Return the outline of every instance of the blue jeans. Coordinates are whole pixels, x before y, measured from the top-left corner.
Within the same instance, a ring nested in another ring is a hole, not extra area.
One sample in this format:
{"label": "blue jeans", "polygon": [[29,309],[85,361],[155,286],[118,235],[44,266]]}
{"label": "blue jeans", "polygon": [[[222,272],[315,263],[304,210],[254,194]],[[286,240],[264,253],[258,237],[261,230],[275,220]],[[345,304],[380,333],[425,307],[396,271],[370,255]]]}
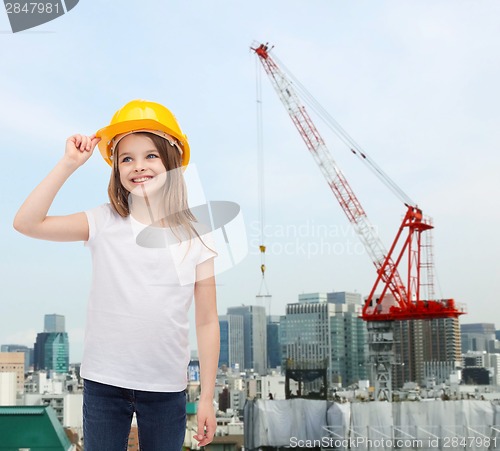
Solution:
{"label": "blue jeans", "polygon": [[185,435],[186,421],[186,392],[151,392],[126,389],[103,384],[88,380],[84,380],[83,407],[83,438],[85,451],[126,451],[133,413],[136,412],[139,440],[140,451],[181,451]]}

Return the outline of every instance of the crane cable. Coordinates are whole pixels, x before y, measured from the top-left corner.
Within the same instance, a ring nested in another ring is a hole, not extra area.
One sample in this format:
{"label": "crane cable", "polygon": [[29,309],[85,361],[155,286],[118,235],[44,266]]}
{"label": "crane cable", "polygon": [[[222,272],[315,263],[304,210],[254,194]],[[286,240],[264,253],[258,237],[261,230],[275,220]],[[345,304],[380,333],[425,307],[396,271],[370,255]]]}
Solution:
{"label": "crane cable", "polygon": [[277,57],[273,54],[273,58],[287,75],[295,86],[299,96],[318,116],[360,160],[371,169],[371,170],[402,202],[409,206],[416,206],[416,203],[388,176],[367,154],[341,126],[321,105],[293,75]]}
{"label": "crane cable", "polygon": [[[260,268],[262,277],[257,298],[270,297],[265,278],[265,273],[266,269],[265,258],[266,247],[264,241],[265,209],[264,200],[265,196],[264,183],[264,167],[263,124],[262,101],[262,81],[261,72],[258,59],[255,59],[256,65],[256,104],[257,126],[257,160],[258,174],[257,178],[258,182],[258,202],[260,233],[260,243],[259,248],[261,256],[261,264]],[[265,290],[263,294],[263,289]]]}

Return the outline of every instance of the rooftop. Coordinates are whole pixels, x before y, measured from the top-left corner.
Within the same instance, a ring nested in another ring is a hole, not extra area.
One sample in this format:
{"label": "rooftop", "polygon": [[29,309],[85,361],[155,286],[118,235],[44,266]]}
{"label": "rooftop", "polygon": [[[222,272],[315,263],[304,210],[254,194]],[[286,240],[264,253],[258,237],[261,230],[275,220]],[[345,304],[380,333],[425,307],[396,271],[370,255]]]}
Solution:
{"label": "rooftop", "polygon": [[51,451],[67,451],[71,449],[71,445],[65,433],[63,428],[57,419],[55,412],[50,406],[0,406],[0,436],[2,440],[0,444],[0,449],[16,449],[26,448],[32,451],[38,450]]}

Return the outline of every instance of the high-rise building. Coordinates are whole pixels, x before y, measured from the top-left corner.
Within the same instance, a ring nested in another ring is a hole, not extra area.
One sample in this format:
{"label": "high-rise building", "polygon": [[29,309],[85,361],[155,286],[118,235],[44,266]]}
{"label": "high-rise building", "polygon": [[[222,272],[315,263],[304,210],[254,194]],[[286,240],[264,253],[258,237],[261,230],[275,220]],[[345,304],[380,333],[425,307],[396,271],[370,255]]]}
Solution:
{"label": "high-rise building", "polygon": [[44,332],[53,333],[61,332],[65,332],[65,318],[63,315],[53,314],[46,314],[44,318]]}
{"label": "high-rise building", "polygon": [[[427,368],[440,367],[440,377],[449,377],[449,375],[442,375],[443,368],[447,368],[450,373],[461,365],[460,327],[458,318],[437,318],[428,320],[406,320],[393,322],[395,363],[393,367],[393,388],[401,388],[405,382],[415,382],[425,385],[427,377],[432,376]],[[442,362],[438,366],[437,362]]]}
{"label": "high-rise building", "polygon": [[244,369],[252,369],[261,375],[265,375],[267,370],[267,341],[266,314],[264,306],[244,306],[230,307],[226,310],[228,315],[239,315],[243,317],[244,341]]}
{"label": "high-rise building", "polygon": [[34,347],[34,364],[35,370],[52,370],[58,373],[64,373],[68,372],[69,366],[69,342],[67,332],[51,333],[44,333],[38,333]]}
{"label": "high-rise building", "polygon": [[279,336],[280,320],[280,316],[276,315],[268,315],[267,318],[267,348],[268,364],[268,368],[276,368],[282,364],[282,353],[280,341]]}
{"label": "high-rise building", "polygon": [[228,315],[219,315],[220,337],[220,343],[219,366],[225,365],[229,367],[235,368],[237,364],[239,369],[244,369],[244,321],[242,315]]}
{"label": "high-rise building", "polygon": [[461,338],[461,349],[462,353],[466,353],[469,351],[476,351],[497,352],[495,344],[497,340],[495,326],[493,323],[472,323],[468,324],[463,324],[460,326]]}
{"label": "high-rise building", "polygon": [[64,373],[68,372],[69,366],[69,342],[68,335],[64,329],[64,316],[52,314],[54,315],[45,315],[44,328],[44,333],[38,333],[34,347],[34,366],[35,370],[51,370],[57,373]]}
{"label": "high-rise building", "polygon": [[329,384],[335,383],[347,386],[367,377],[367,330],[364,321],[359,318],[361,310],[361,296],[356,293],[310,293],[299,295],[299,302],[286,305],[286,314],[281,321],[281,339],[283,354],[283,364],[290,362],[302,363],[305,367],[312,368],[316,362],[319,369],[326,364],[328,369],[327,379]]}

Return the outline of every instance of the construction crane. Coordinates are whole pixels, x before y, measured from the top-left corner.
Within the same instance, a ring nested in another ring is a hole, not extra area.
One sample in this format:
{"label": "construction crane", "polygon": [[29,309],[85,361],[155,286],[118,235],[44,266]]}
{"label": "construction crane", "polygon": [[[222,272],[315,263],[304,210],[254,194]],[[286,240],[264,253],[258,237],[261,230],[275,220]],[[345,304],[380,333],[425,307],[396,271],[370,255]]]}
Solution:
{"label": "construction crane", "polygon": [[[432,319],[441,318],[457,318],[466,311],[461,307],[456,307],[454,299],[434,299],[432,271],[433,267],[431,243],[423,240],[423,232],[429,232],[433,227],[431,221],[423,215],[422,211],[367,155],[338,125],[339,136],[349,147],[352,152],[371,168],[378,177],[393,190],[404,203],[406,210],[402,223],[393,242],[387,252],[375,229],[370,222],[362,206],[336,162],[301,101],[291,81],[291,76],[285,73],[270,54],[271,49],[267,43],[255,45],[251,47],[261,62],[275,90],[340,205],[362,242],[376,269],[377,276],[374,284],[363,306],[361,317],[367,322],[372,333],[372,344],[371,353],[376,356],[374,366],[379,368],[377,377],[380,391],[389,397],[391,359],[388,355],[393,351],[388,344],[384,346],[391,331],[389,323],[398,320]],[[421,287],[424,285],[421,277],[423,270],[428,271],[427,284],[432,298],[423,300]],[[406,266],[406,279],[402,278],[399,270]]]}

